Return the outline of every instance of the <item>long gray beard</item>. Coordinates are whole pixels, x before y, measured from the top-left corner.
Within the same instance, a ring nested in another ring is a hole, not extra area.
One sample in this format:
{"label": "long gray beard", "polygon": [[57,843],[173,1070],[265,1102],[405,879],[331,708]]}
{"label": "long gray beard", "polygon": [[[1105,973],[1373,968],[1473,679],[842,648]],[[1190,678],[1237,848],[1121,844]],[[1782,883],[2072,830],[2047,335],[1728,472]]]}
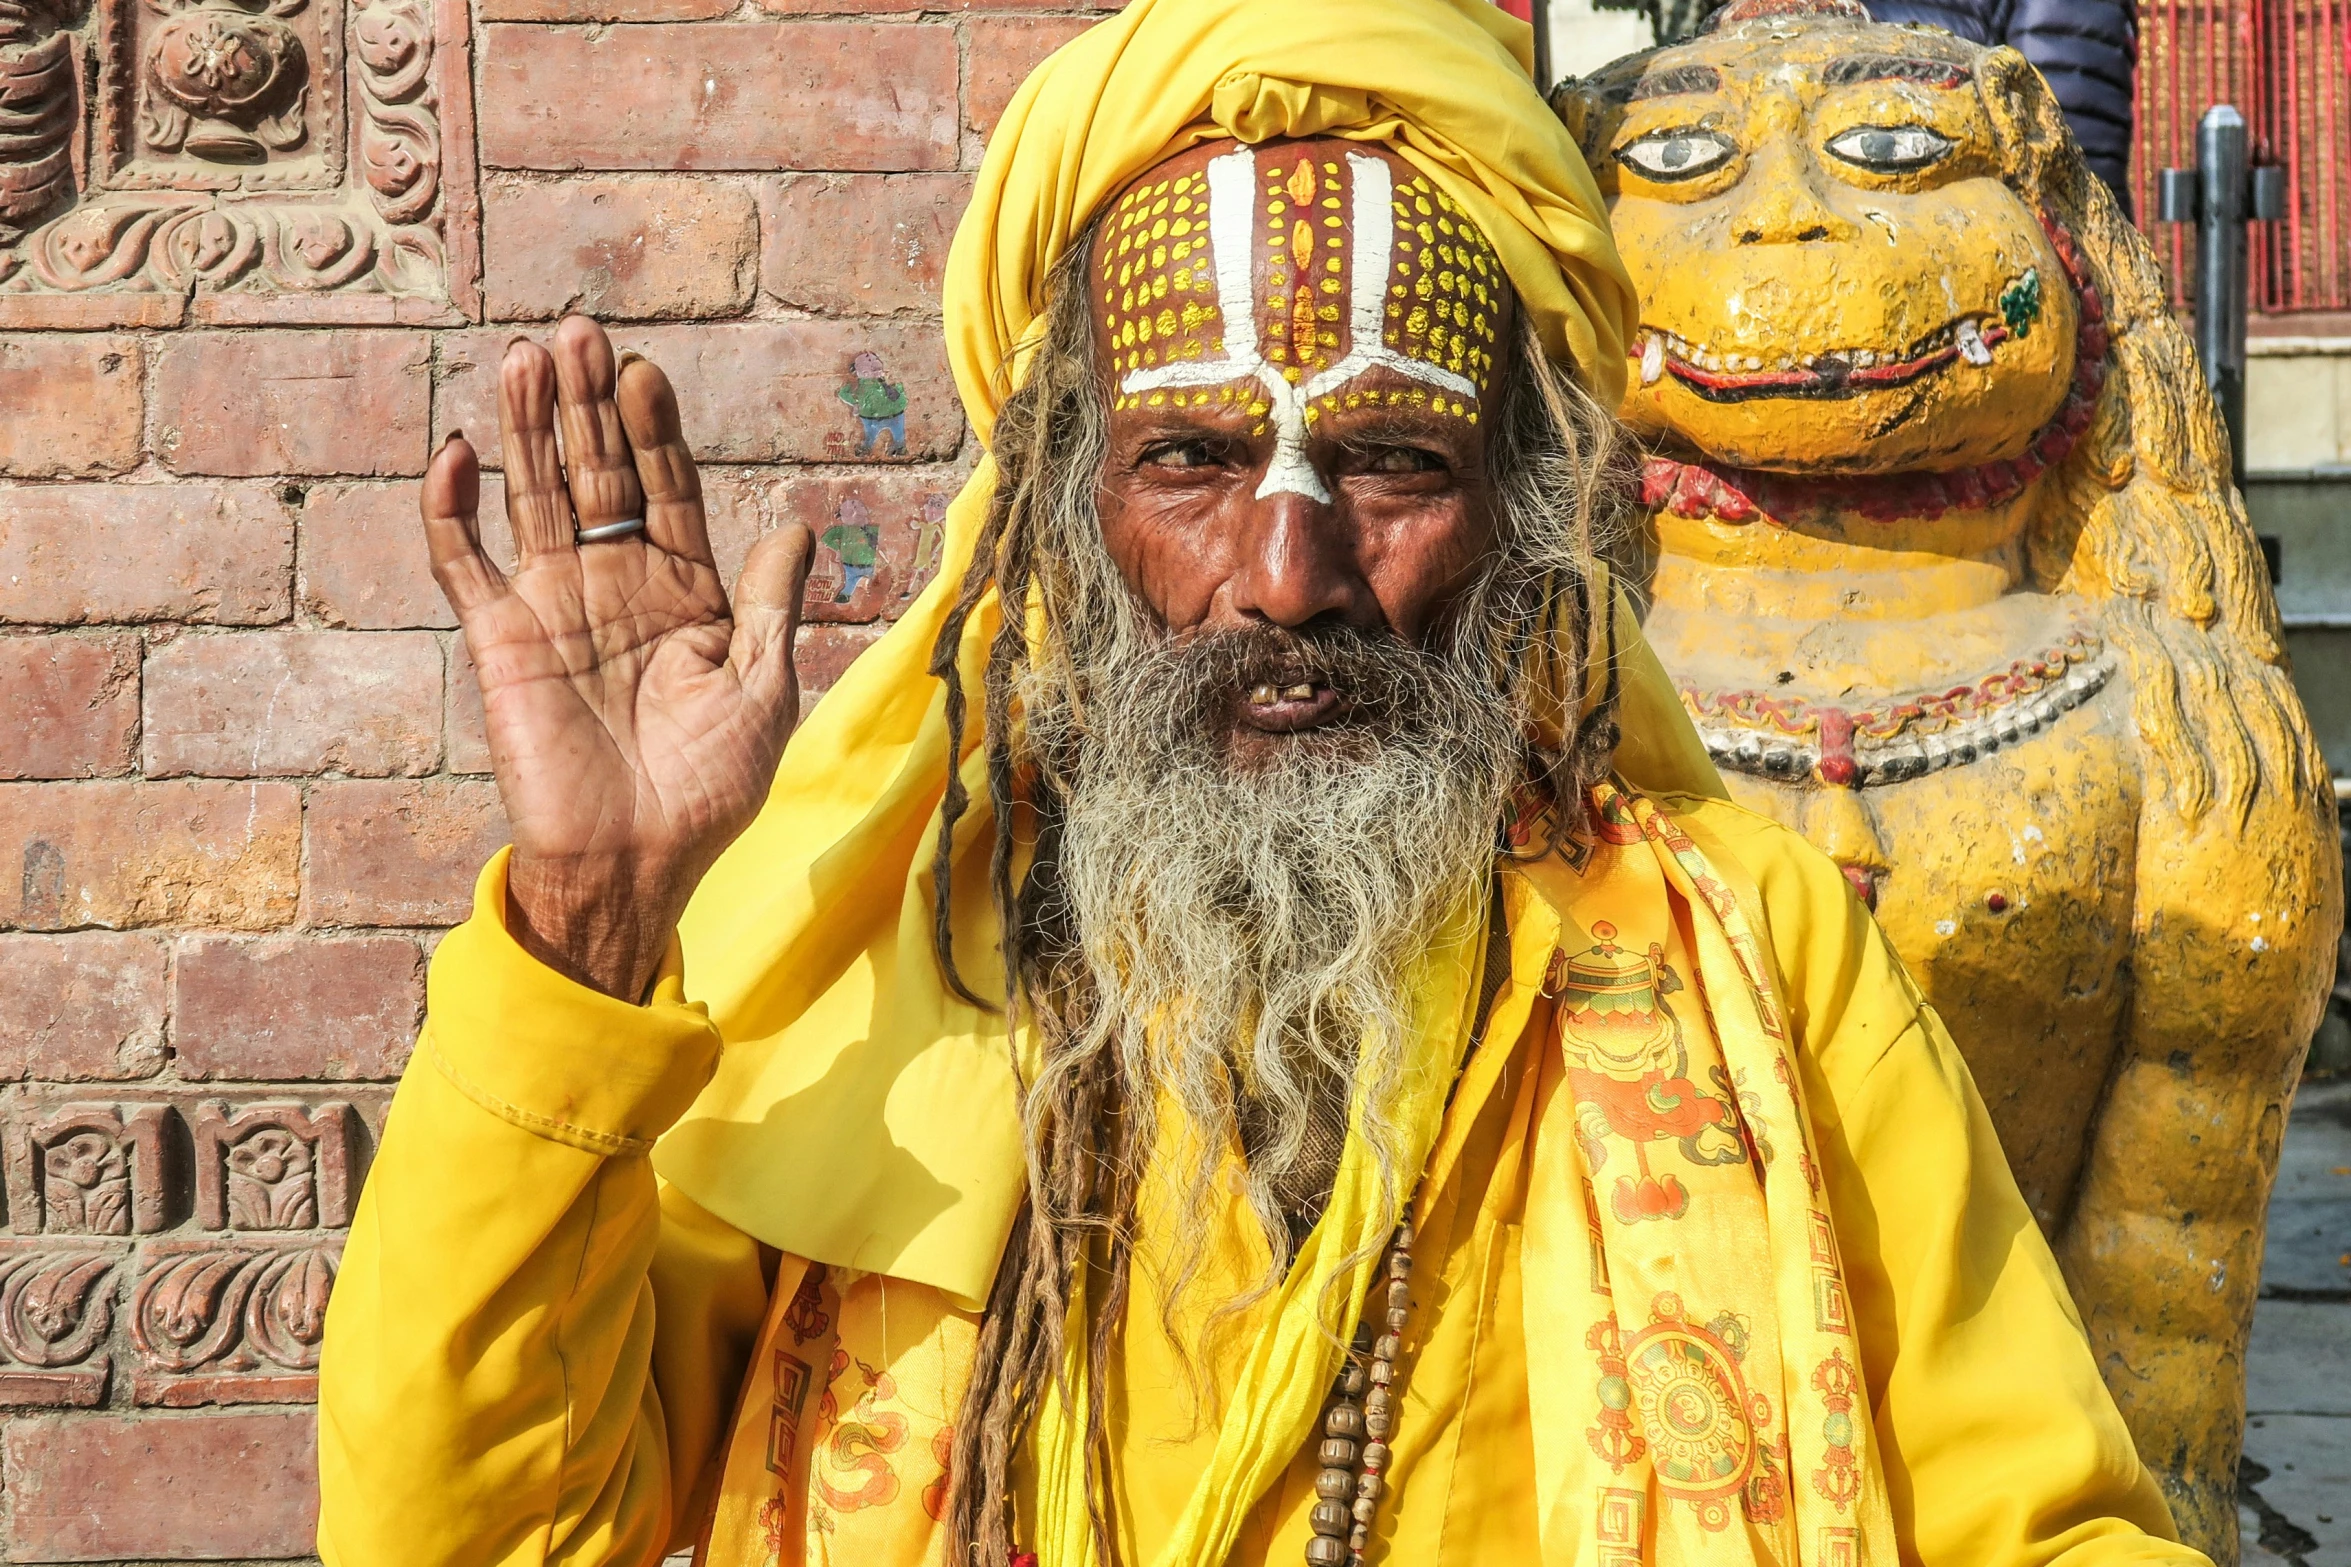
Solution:
{"label": "long gray beard", "polygon": [[[1407,986],[1413,963],[1454,910],[1488,886],[1499,814],[1523,767],[1521,705],[1497,686],[1489,654],[1466,634],[1424,651],[1380,633],[1254,631],[1173,639],[1143,625],[1124,595],[1108,595],[1117,624],[1066,671],[1084,695],[1085,716],[1031,706],[1031,735],[1064,735],[1071,755],[1059,872],[1096,1002],[1081,1049],[1116,1049],[1124,1082],[1154,1088],[1189,1125],[1157,1146],[1190,1149],[1188,1168],[1168,1170],[1199,1212],[1228,1149],[1245,1149],[1249,1197],[1275,1264],[1261,1288],[1275,1283],[1330,1193],[1352,1098],[1391,1213],[1399,1200],[1393,1101],[1415,1001]],[[1232,753],[1233,704],[1269,661],[1309,668],[1355,701],[1349,722],[1282,740],[1247,765]],[[1169,1298],[1188,1281],[1198,1257],[1183,1265]],[[1478,625],[1478,593],[1460,623]]]}

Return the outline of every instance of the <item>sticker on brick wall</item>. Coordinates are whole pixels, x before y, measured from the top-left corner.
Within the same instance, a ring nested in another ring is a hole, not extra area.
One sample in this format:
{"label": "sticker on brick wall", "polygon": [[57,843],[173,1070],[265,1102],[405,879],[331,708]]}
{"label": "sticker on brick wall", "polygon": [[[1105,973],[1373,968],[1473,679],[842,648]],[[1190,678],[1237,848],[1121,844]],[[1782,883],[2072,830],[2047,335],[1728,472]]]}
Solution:
{"label": "sticker on brick wall", "polygon": [[782,513],[810,529],[817,545],[803,597],[803,620],[810,624],[860,624],[895,619],[940,570],[949,484],[932,473],[888,472],[850,478],[832,476],[791,481],[783,489]]}
{"label": "sticker on brick wall", "polygon": [[910,601],[938,574],[943,558],[946,518],[951,498],[942,491],[931,491],[922,495],[920,516],[912,559],[899,593],[901,602]]}
{"label": "sticker on brick wall", "polygon": [[903,457],[907,450],[905,419],[908,403],[904,382],[889,380],[882,358],[870,349],[857,353],[851,360],[849,378],[837,391],[837,398],[848,406],[860,426],[855,454],[865,457]]}
{"label": "sticker on brick wall", "polygon": [[[0,96],[13,134],[0,137],[0,307],[17,295],[255,294],[285,296],[362,295],[446,305],[450,298],[450,200],[443,191],[442,92],[463,77],[463,41],[437,40],[430,0],[100,0],[87,21],[70,26],[79,7],[39,1],[0,9]],[[98,92],[77,92],[75,59],[88,57]]]}

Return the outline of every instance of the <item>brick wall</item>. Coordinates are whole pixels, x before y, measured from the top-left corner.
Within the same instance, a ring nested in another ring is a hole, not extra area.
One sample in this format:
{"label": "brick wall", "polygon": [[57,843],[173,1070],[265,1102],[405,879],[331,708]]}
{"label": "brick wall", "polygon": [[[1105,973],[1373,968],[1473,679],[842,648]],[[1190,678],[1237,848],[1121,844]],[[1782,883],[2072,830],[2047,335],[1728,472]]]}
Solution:
{"label": "brick wall", "polygon": [[[864,579],[821,548],[800,657],[812,701],[918,589],[943,505],[975,455],[945,370],[936,317],[948,242],[985,134],[1029,65],[1088,21],[1078,5],[892,0],[474,0],[308,0],[288,11],[309,80],[296,131],[233,108],[158,131],[146,41],[154,29],[240,10],[106,0],[47,31],[0,21],[0,68],[57,108],[54,159],[0,150],[0,1376],[0,1561],[256,1561],[306,1557],[314,1508],[310,1411],[320,1317],[371,1145],[419,1019],[425,960],[504,831],[463,644],[426,571],[412,493],[433,444],[460,425],[497,467],[494,367],[506,341],[581,308],[670,369],[705,476],[723,569],[782,520],[875,531],[880,567]],[[836,391],[863,350],[908,390],[903,451],[871,446]],[[491,473],[484,528],[504,536]]]}

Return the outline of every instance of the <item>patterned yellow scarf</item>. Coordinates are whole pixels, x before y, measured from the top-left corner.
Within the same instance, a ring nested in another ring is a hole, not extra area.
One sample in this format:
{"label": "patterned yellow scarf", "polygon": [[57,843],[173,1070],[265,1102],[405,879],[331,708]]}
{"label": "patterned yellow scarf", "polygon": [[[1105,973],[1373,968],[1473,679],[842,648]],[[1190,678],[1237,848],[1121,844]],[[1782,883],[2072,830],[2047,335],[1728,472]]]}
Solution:
{"label": "patterned yellow scarf", "polygon": [[[1509,930],[1514,978],[1494,1004],[1485,1048],[1454,1084],[1474,1005],[1468,924],[1432,943],[1419,1038],[1429,1046],[1401,1106],[1410,1166],[1427,1165],[1423,1206],[1448,1180],[1459,1128],[1474,1118],[1516,1054],[1536,1050],[1522,1252],[1526,1356],[1540,1534],[1546,1567],[1630,1567],[1630,1563],[1890,1567],[1897,1554],[1836,1243],[1779,1001],[1740,889],[1648,798],[1606,786],[1593,799],[1594,840],[1550,840],[1535,813],[1520,822],[1508,874],[1525,882]],[[940,1561],[947,1438],[970,1368],[977,1319],[923,1286],[816,1266],[782,1278],[738,1419],[706,1560],[716,1567],[832,1562],[891,1567]],[[1243,1346],[1217,1362],[1223,1425],[1192,1454],[1204,1460],[1172,1527],[1146,1544],[1155,1567],[1219,1567],[1254,1510],[1308,1441],[1370,1275],[1366,1261],[1330,1296],[1320,1287],[1338,1259],[1369,1250],[1386,1225],[1361,1146],[1351,1140],[1331,1203],[1283,1290],[1248,1314]],[[1076,1414],[1049,1405],[1034,1436],[1033,1548],[1046,1567],[1086,1567],[1093,1559]],[[1221,1218],[1217,1242],[1236,1278],[1250,1276],[1254,1221],[1237,1201]],[[1138,1273],[1171,1247],[1177,1217],[1146,1209]],[[1162,1382],[1146,1347],[1123,1368],[1141,1386]]]}

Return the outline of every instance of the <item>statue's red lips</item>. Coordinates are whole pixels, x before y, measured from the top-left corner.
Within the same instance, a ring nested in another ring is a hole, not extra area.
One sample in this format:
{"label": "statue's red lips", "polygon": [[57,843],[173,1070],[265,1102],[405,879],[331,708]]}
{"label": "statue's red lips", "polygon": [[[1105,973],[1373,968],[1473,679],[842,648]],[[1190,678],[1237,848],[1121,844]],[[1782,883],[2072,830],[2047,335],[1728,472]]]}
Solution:
{"label": "statue's red lips", "polygon": [[[1677,380],[1710,401],[1733,402],[1769,398],[1834,399],[1903,386],[1942,369],[1962,356],[1957,342],[1949,342],[1903,361],[1855,367],[1836,355],[1823,355],[1811,367],[1757,372],[1724,372],[1705,369],[1668,352],[1663,368]],[[2011,334],[2007,325],[1995,322],[1980,329],[1980,341],[1987,350],[2006,340]]]}

